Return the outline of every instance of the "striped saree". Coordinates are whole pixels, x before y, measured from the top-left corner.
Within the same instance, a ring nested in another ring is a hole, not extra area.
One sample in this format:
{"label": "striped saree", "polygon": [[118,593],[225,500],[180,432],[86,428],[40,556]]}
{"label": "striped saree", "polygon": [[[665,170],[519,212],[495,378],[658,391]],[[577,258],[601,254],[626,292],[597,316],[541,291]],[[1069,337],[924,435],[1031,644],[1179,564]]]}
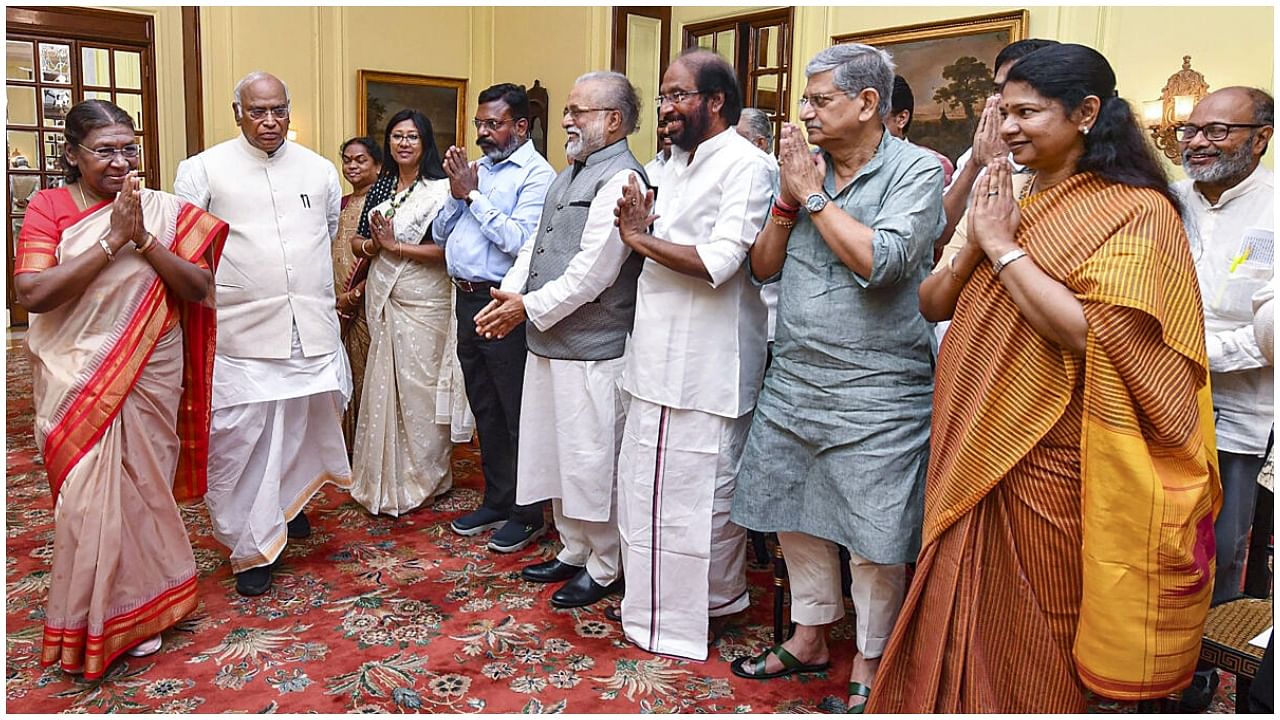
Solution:
{"label": "striped saree", "polygon": [[[120,653],[173,625],[197,606],[195,563],[175,500],[197,497],[205,491],[215,319],[213,306],[180,301],[172,296],[148,262],[127,246],[73,299],[46,313],[33,314],[27,339],[32,358],[36,430],[55,503],[54,547],[41,662],[96,679]],[[109,233],[111,210],[109,201],[79,212],[64,189],[44,191],[32,201],[19,240],[16,272],[39,272],[83,253],[103,252],[98,242]],[[141,196],[145,227],[179,257],[207,268],[215,264],[228,230],[225,223],[171,195],[145,190]]]}
{"label": "striped saree", "polygon": [[1084,712],[1086,689],[1112,699],[1135,700],[1162,696],[1187,685],[1194,667],[1213,579],[1213,522],[1220,500],[1200,299],[1184,231],[1175,209],[1160,195],[1080,174],[1023,201],[1017,241],[1043,271],[1073,290],[1082,303],[1089,328],[1085,356],[1077,357],[1045,340],[1024,319],[988,265],[980,265],[965,286],[939,356],[922,549],[910,593],[883,659],[869,712]]}

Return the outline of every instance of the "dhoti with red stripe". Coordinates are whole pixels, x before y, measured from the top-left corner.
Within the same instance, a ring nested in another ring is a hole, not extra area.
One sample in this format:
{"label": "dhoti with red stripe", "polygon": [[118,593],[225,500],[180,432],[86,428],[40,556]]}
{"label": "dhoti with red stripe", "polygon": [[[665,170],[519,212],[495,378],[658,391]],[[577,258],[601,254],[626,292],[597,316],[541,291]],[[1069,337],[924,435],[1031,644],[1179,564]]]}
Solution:
{"label": "dhoti with red stripe", "polygon": [[699,660],[707,659],[708,618],[740,612],[748,606],[745,572],[745,530],[729,521],[733,491],[752,413],[735,418],[663,406],[632,396],[629,404],[618,464],[618,517],[627,590],[621,608],[626,639],[651,652]]}

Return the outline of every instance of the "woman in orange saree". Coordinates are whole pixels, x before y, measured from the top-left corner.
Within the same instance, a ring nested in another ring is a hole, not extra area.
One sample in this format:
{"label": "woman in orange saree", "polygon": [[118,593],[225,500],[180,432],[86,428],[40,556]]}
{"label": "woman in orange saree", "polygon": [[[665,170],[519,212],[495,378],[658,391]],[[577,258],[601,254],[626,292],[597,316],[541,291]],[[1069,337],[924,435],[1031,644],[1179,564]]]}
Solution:
{"label": "woman in orange saree", "polygon": [[1017,162],[1037,171],[1023,199],[1014,197],[1009,163],[1001,157],[979,180],[970,209],[970,240],[948,270],[959,298],[939,355],[921,556],[906,602],[885,654],[867,712],[1084,712],[1088,693],[1128,701],[1162,697],[1187,685],[1196,661],[1213,578],[1213,520],[1220,502],[1201,307],[1194,269],[1175,201],[1124,100],[1115,96],[1115,76],[1103,56],[1081,45],[1060,45],[1039,50],[1014,65],[1001,92],[1002,135]]}
{"label": "woman in orange saree", "polygon": [[97,100],[78,104],[66,116],[64,165],[69,186],[39,192],[30,202],[18,240],[14,282],[18,300],[32,312],[27,342],[32,361],[37,443],[41,448],[55,503],[54,548],[41,663],[97,679],[122,652],[142,656],[160,649],[160,634],[196,607],[196,567],[175,499],[197,498],[204,491],[215,320],[212,304],[212,271],[227,233],[225,223],[169,194],[139,189],[136,171],[139,150],[130,116],[115,105]]}

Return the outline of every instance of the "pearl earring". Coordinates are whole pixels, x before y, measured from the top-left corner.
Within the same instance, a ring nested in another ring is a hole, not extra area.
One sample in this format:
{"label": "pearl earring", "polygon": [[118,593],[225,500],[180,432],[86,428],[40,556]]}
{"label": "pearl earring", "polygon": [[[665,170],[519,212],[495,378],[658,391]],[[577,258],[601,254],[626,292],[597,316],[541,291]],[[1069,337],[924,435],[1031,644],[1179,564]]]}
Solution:
{"label": "pearl earring", "polygon": [[1089,134],[1090,130],[1089,126],[1085,125],[1081,125],[1079,129],[1082,134],[1087,136]]}

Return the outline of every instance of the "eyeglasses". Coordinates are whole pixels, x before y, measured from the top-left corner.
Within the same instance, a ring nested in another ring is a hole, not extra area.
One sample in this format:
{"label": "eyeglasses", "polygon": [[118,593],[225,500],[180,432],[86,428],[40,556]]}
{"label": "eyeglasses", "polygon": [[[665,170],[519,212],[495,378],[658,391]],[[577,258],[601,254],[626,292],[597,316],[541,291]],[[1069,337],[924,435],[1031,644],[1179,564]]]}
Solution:
{"label": "eyeglasses", "polygon": [[402,143],[409,144],[416,144],[420,142],[421,138],[418,134],[403,134],[395,133],[390,136],[390,142],[398,144]]}
{"label": "eyeglasses", "polygon": [[496,120],[488,119],[484,120],[476,119],[471,122],[477,131],[485,128],[490,132],[494,132],[508,123],[515,123],[519,118],[507,118],[509,119]]}
{"label": "eyeglasses", "polygon": [[680,104],[687,99],[699,95],[704,94],[704,91],[675,91],[671,93],[659,95],[655,98],[656,104],[660,107],[668,102],[674,105]]}
{"label": "eyeglasses", "polygon": [[96,149],[87,147],[82,144],[77,143],[78,146],[88,152],[100,159],[108,162],[112,161],[117,153],[128,159],[134,159],[138,157],[141,151],[140,145],[136,144],[131,144],[118,148],[105,147]]}
{"label": "eyeglasses", "polygon": [[1210,123],[1203,126],[1188,124],[1177,125],[1174,129],[1177,139],[1182,142],[1189,142],[1195,138],[1198,133],[1203,132],[1207,140],[1215,142],[1225,140],[1231,131],[1237,128],[1259,128],[1268,126],[1263,124],[1215,123]]}
{"label": "eyeglasses", "polygon": [[616,108],[597,108],[565,107],[562,111],[562,117],[565,115],[571,115],[575,121],[582,115],[591,112],[603,112],[616,111]]}
{"label": "eyeglasses", "polygon": [[289,118],[291,109],[287,106],[279,106],[272,108],[249,108],[244,112],[247,116],[256,121],[260,121],[265,119],[269,114],[278,120],[284,120]]}
{"label": "eyeglasses", "polygon": [[819,109],[824,108],[835,99],[845,94],[840,93],[838,94],[824,94],[802,95],[799,100],[800,107],[811,105],[815,108]]}

